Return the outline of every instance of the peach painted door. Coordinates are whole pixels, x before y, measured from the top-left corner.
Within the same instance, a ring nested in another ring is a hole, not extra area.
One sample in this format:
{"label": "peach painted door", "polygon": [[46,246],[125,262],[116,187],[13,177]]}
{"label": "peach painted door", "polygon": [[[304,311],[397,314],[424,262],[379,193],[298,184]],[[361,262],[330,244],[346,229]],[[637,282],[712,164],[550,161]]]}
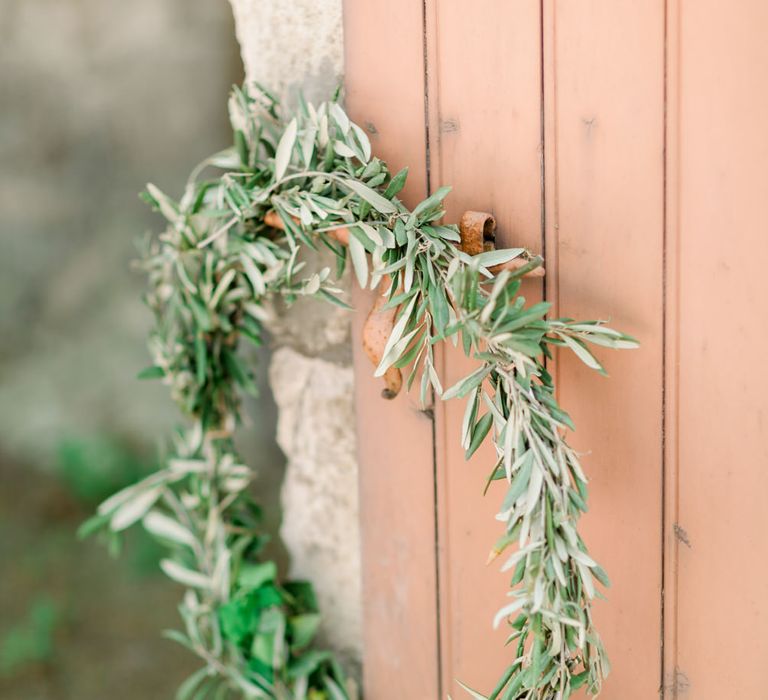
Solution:
{"label": "peach painted door", "polygon": [[[606,600],[596,602],[596,616],[614,667],[601,699],[646,700],[657,698],[768,700],[761,670],[768,648],[762,629],[768,616],[765,574],[768,477],[768,365],[760,360],[768,333],[764,301],[768,294],[768,41],[768,4],[761,0],[647,0],[345,0],[346,90],[350,113],[369,132],[375,151],[395,169],[410,165],[409,203],[446,183],[454,186],[447,217],[456,222],[464,209],[490,210],[497,218],[502,245],[523,245],[546,256],[547,282],[527,281],[526,298],[548,298],[558,315],[605,319],[642,340],[641,350],[601,354],[611,377],[598,377],[564,354],[553,363],[561,401],[578,426],[572,437],[591,479],[590,511],[583,521],[583,534],[614,582]],[[482,496],[489,453],[481,452],[466,464],[457,440],[463,406],[439,403],[425,413],[410,395],[384,402],[365,356],[356,354],[365,605],[365,700],[428,700],[464,696],[455,679],[487,691],[509,657],[491,623],[509,582],[484,560],[498,533],[493,517],[502,496],[497,490]],[[440,358],[447,385],[468,368],[467,360],[451,352]],[[358,293],[357,304],[364,311],[370,300]]]}

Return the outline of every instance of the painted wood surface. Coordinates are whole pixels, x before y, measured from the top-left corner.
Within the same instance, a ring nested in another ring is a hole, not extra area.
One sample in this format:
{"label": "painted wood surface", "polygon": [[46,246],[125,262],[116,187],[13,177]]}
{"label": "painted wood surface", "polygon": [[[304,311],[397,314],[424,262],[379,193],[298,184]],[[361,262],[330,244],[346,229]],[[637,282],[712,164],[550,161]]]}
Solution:
{"label": "painted wood surface", "polygon": [[671,585],[665,618],[667,656],[665,680],[668,698],[768,698],[763,670],[768,653],[768,640],[761,632],[768,620],[765,574],[768,477],[767,407],[768,367],[763,360],[768,321],[764,308],[768,289],[768,129],[768,43],[764,40],[768,21],[768,3],[752,0],[731,4],[705,0],[671,2],[669,19],[668,244],[669,278],[667,287],[668,333],[667,395],[669,503],[667,525]]}
{"label": "painted wood surface", "polygon": [[633,0],[559,2],[545,2],[545,59],[546,249],[548,296],[556,314],[574,318],[601,318],[641,340],[641,349],[630,352],[599,352],[610,378],[599,377],[567,352],[558,353],[555,376],[560,404],[570,413],[578,430],[568,438],[583,455],[583,466],[590,478],[590,511],[582,520],[581,530],[593,556],[609,571],[613,586],[606,592],[608,601],[596,601],[596,624],[607,647],[613,668],[602,696],[609,700],[645,700],[656,696],[659,687],[661,622],[662,422],[664,135],[664,2],[637,3]]}
{"label": "painted wood surface", "polygon": [[[433,189],[448,183],[454,189],[447,203],[447,220],[457,222],[465,209],[488,211],[496,216],[500,246],[525,246],[537,252],[541,251],[541,67],[538,60],[540,40],[540,9],[538,0],[482,2],[469,13],[461,2],[427,2],[427,51],[430,140],[430,181]],[[509,576],[499,572],[501,562],[486,567],[487,555],[504,529],[495,518],[506,489],[497,481],[483,497],[484,486],[496,460],[491,444],[484,445],[467,464],[459,443],[466,400],[456,400],[436,405],[441,634],[443,694],[466,695],[456,684],[457,679],[475,688],[492,688],[510,661],[510,650],[504,647],[507,630],[492,630],[490,622],[506,598]],[[442,374],[446,388],[473,370],[473,365],[458,349],[444,352]],[[526,280],[523,292],[534,302],[541,298],[542,282]]]}
{"label": "painted wood surface", "polygon": [[[750,0],[731,5],[710,0],[512,0],[389,2],[346,0],[347,100],[356,119],[374,129],[373,147],[396,167],[411,164],[411,202],[443,183],[454,185],[447,220],[456,221],[464,208],[491,210],[498,218],[500,243],[527,246],[546,255],[547,284],[526,282],[531,301],[545,294],[560,315],[606,318],[643,342],[638,352],[600,352],[611,378],[600,378],[564,354],[554,364],[561,402],[578,426],[572,439],[591,478],[590,513],[583,519],[583,535],[614,581],[606,602],[596,602],[597,620],[615,667],[602,696],[605,700],[768,698],[761,672],[768,645],[761,633],[768,611],[763,580],[768,482],[765,400],[768,370],[759,355],[768,333],[768,317],[759,310],[768,290],[768,129],[768,41],[768,3]],[[357,360],[366,608],[366,692],[375,700],[460,697],[455,678],[487,690],[508,656],[489,620],[502,601],[507,581],[483,560],[497,534],[493,516],[500,495],[481,496],[490,450],[465,463],[457,438],[462,405],[435,405],[435,429],[408,396],[386,404],[364,357]],[[447,386],[470,366],[455,352],[440,357]]]}
{"label": "painted wood surface", "polygon": [[[358,440],[364,611],[364,689],[366,700],[421,699],[440,697],[437,607],[435,500],[432,419],[418,409],[418,398],[402,394],[394,402],[381,399],[382,380],[373,378],[373,368],[360,347],[361,326],[373,302],[373,294],[356,291],[352,300],[357,311],[353,324]],[[345,4],[346,98],[351,117],[368,131],[375,154],[386,159],[394,171],[408,164],[410,173],[404,200],[412,205],[427,196],[422,13],[420,4],[405,0],[356,0]]]}

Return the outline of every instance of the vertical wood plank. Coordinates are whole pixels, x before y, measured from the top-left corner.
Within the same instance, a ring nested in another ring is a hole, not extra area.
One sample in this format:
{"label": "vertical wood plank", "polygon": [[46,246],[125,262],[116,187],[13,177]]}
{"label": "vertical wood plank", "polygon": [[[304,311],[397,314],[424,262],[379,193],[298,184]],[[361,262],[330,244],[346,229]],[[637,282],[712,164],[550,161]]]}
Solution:
{"label": "vertical wood plank", "polygon": [[768,170],[768,96],[764,88],[768,69],[768,45],[764,39],[768,20],[768,5],[760,0],[746,0],[733,6],[708,0],[672,3],[677,14],[674,61],[670,67],[676,76],[674,146],[669,152],[679,175],[672,202],[676,216],[668,238],[677,255],[677,274],[669,291],[669,303],[678,307],[679,337],[673,369],[677,414],[676,458],[678,470],[677,519],[669,524],[670,536],[677,539],[678,590],[677,605],[677,654],[671,663],[668,698],[766,698],[763,669],[768,652],[768,641],[762,631],[768,621],[765,576],[765,533],[768,523],[765,495],[768,491],[768,459],[766,394],[768,367],[762,359],[768,330],[765,302],[768,291]]}
{"label": "vertical wood plank", "polygon": [[[540,23],[539,0],[489,0],[467,7],[466,3],[427,1],[427,28],[431,181],[432,189],[447,183],[455,188],[447,201],[447,221],[457,222],[464,209],[491,211],[498,221],[500,246],[522,245],[541,251],[541,200]],[[436,405],[441,622],[443,694],[465,695],[455,684],[456,679],[489,692],[512,659],[512,651],[504,646],[506,631],[491,629],[492,617],[506,600],[509,581],[496,565],[487,567],[484,560],[502,531],[495,518],[504,490],[496,484],[483,496],[486,478],[496,460],[492,448],[486,444],[467,464],[459,443],[465,402],[456,400]],[[446,388],[475,367],[458,350],[444,355],[442,374]],[[541,282],[526,282],[526,293],[534,300],[541,295]]]}
{"label": "vertical wood plank", "polygon": [[679,42],[680,8],[678,0],[668,0],[666,11],[666,55],[665,180],[665,250],[664,273],[665,278],[664,349],[664,434],[663,457],[664,461],[663,546],[663,605],[661,698],[678,698],[678,595],[679,541],[675,533],[675,525],[679,520],[678,504],[679,482],[678,438],[679,434],[679,279],[679,155],[680,133],[679,108]]}
{"label": "vertical wood plank", "polygon": [[[357,291],[352,299],[357,310],[353,324],[359,466],[364,609],[364,693],[367,700],[429,700],[439,697],[435,540],[433,429],[431,419],[418,409],[417,398],[403,395],[392,401],[381,399],[381,381],[372,377],[373,367],[360,349],[361,326],[372,303],[372,294]],[[346,101],[352,118],[369,131],[375,154],[387,160],[392,170],[410,165],[409,183],[403,198],[412,205],[427,195],[422,5],[408,0],[348,0],[345,4]]]}
{"label": "vertical wood plank", "polygon": [[593,555],[604,565],[613,581],[606,603],[596,602],[596,618],[614,667],[605,687],[605,700],[645,700],[657,696],[660,684],[662,467],[663,232],[664,2],[545,0],[544,41],[546,186],[546,249],[549,297],[560,315],[578,318],[608,318],[614,326],[639,338],[643,348],[632,352],[600,352],[611,379],[602,379],[565,352],[558,357],[555,368],[561,405],[570,412],[578,429],[571,442],[586,453],[583,464],[590,478],[590,512],[583,520],[582,531]]}

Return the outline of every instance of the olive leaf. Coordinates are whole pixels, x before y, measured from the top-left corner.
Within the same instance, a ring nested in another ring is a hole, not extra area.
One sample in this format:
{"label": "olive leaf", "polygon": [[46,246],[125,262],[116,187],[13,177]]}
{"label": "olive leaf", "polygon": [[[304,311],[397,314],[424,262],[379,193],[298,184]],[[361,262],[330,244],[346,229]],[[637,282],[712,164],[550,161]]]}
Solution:
{"label": "olive leaf", "polygon": [[277,147],[275,158],[275,180],[280,181],[285,173],[290,162],[297,135],[297,121],[295,118],[290,121],[283,134]]}

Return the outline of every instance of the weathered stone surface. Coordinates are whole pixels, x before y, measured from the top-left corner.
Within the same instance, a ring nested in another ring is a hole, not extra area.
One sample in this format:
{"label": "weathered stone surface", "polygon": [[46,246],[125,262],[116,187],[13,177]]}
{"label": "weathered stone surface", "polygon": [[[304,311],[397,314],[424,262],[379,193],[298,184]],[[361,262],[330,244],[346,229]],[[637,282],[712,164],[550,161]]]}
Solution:
{"label": "weathered stone surface", "polygon": [[354,433],[353,376],[351,367],[342,367],[322,359],[305,356],[289,348],[281,348],[274,353],[269,379],[278,409],[278,443],[288,457],[289,463],[282,491],[283,515],[281,535],[291,554],[291,576],[313,580],[326,623],[323,630],[326,640],[353,661],[358,660],[361,641],[360,617],[361,609],[357,474]]}
{"label": "weathered stone surface", "polygon": [[342,0],[230,0],[233,8],[243,60],[248,78],[259,82],[283,100],[300,88],[310,100],[326,99],[340,82],[343,65]]}
{"label": "weathered stone surface", "polygon": [[[312,579],[324,614],[323,632],[327,640],[355,665],[361,658],[361,610],[357,473],[356,465],[351,361],[348,314],[338,308],[306,298],[289,309],[277,308],[271,329],[277,349],[271,363],[270,382],[278,407],[278,441],[289,459],[282,493],[283,515],[282,535],[291,557],[291,574]],[[292,104],[299,89],[311,100],[328,99],[341,80],[343,48],[341,0],[231,0],[247,76],[268,88],[286,105]],[[304,257],[310,269],[334,264],[329,256],[311,254]]]}

